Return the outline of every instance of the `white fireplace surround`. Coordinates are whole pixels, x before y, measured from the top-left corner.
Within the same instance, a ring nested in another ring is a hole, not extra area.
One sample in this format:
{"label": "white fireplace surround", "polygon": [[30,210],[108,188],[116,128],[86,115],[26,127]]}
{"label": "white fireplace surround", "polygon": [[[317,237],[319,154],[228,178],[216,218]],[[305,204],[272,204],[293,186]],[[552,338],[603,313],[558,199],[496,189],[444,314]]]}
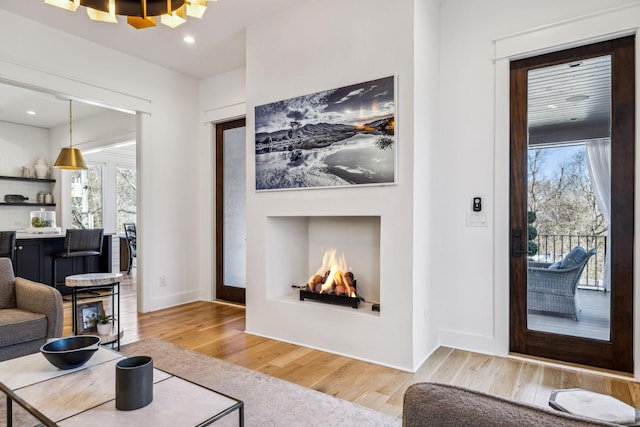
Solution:
{"label": "white fireplace surround", "polygon": [[[248,223],[253,226],[254,244],[248,246],[248,265],[256,275],[248,280],[255,286],[247,287],[247,333],[275,339],[400,369],[412,369],[407,355],[407,325],[411,318],[411,302],[407,293],[410,276],[399,265],[397,257],[388,255],[402,252],[394,248],[404,242],[396,236],[398,227],[388,227],[383,215],[303,215],[267,214],[260,220]],[[344,253],[349,269],[356,277],[358,291],[366,301],[357,309],[347,306],[327,304],[311,300],[299,301],[299,290],[291,287],[305,284],[321,265],[323,252],[334,247],[339,255]],[[380,303],[380,311],[372,311],[372,302]]]}

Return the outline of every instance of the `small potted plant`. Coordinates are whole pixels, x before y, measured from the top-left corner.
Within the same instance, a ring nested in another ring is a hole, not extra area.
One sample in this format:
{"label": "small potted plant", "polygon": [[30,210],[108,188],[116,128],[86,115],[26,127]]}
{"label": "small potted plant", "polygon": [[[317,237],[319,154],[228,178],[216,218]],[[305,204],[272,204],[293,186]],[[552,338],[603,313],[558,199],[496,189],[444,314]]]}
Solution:
{"label": "small potted plant", "polygon": [[99,335],[107,335],[111,332],[112,328],[112,323],[116,320],[114,316],[105,314],[105,312],[101,312],[95,319],[97,327],[97,331]]}

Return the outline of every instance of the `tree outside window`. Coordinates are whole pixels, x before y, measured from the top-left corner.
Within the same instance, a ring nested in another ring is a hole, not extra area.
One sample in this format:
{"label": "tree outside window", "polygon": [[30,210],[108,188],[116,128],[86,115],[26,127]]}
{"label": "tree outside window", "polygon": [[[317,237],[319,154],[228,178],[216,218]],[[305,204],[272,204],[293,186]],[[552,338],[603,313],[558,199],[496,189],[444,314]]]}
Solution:
{"label": "tree outside window", "polygon": [[71,171],[71,223],[73,228],[103,228],[103,177],[104,165],[90,164],[87,170]]}
{"label": "tree outside window", "polygon": [[117,228],[118,232],[124,232],[124,223],[136,223],[136,192],[137,188],[136,183],[136,171],[131,169],[116,167],[116,174],[117,198]]}

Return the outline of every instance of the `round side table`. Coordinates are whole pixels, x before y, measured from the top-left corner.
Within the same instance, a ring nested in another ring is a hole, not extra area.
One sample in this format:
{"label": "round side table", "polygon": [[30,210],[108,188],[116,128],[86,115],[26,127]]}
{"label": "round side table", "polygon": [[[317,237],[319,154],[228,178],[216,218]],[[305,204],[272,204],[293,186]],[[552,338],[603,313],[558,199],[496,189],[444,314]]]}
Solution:
{"label": "round side table", "polygon": [[115,319],[114,324],[115,332],[113,329],[109,335],[104,335],[100,336],[102,344],[112,343],[115,349],[119,350],[121,337],[123,332],[120,326],[120,281],[123,276],[121,273],[89,273],[67,276],[65,279],[65,285],[71,289],[72,301],[72,329],[74,335],[86,334],[93,332],[97,333],[95,324],[91,325],[85,323],[84,320],[98,314],[101,303],[91,303],[85,304],[87,307],[78,306],[79,293],[86,292],[94,292],[100,290],[108,290],[109,294],[100,294],[94,297],[88,297],[93,299],[100,298],[111,297],[111,314]]}

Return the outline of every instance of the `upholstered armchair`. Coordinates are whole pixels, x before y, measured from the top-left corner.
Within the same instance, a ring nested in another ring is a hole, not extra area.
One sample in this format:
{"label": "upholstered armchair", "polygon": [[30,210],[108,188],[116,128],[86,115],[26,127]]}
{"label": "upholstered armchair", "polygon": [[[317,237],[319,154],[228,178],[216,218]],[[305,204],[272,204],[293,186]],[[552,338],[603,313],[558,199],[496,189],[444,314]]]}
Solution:
{"label": "upholstered armchair", "polygon": [[577,245],[562,261],[555,263],[547,263],[529,262],[528,267],[528,290],[527,294],[528,310],[567,315],[578,321],[579,310],[576,298],[576,293],[580,277],[590,257],[595,254],[596,250],[592,248],[589,252]]}
{"label": "upholstered armchair", "polygon": [[38,352],[47,339],[61,337],[63,328],[64,311],[62,297],[59,291],[50,286],[30,281],[19,277],[15,279],[11,260],[7,258],[0,258],[0,361]]}

